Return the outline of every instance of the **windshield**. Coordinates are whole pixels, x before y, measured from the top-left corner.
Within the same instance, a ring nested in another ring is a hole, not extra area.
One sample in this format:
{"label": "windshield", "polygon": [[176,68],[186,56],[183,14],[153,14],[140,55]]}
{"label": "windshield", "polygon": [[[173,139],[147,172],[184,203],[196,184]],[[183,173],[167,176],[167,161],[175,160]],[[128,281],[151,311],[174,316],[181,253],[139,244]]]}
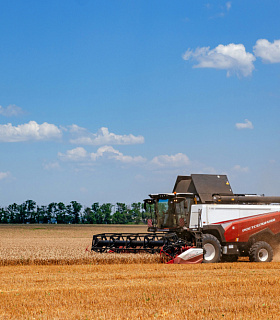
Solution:
{"label": "windshield", "polygon": [[176,223],[174,220],[175,213],[174,209],[173,202],[172,200],[163,200],[159,199],[157,204],[158,212],[158,222],[159,228],[173,228]]}
{"label": "windshield", "polygon": [[184,198],[176,198],[174,199],[165,200],[159,199],[157,203],[158,223],[158,228],[175,228],[187,226],[189,225],[189,214],[191,206],[193,200]]}

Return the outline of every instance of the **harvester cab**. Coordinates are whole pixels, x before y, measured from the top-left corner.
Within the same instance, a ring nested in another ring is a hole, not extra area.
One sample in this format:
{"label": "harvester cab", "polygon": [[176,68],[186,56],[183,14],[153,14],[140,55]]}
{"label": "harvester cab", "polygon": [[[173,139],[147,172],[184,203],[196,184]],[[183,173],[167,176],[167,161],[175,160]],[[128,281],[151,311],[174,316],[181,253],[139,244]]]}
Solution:
{"label": "harvester cab", "polygon": [[159,231],[172,232],[174,231],[179,232],[189,227],[191,207],[195,202],[194,194],[190,193],[175,193],[155,194],[151,194],[149,199],[144,199],[144,207],[146,211],[150,213],[150,218],[148,222],[148,232],[155,232]]}
{"label": "harvester cab", "polygon": [[150,218],[148,222],[148,232],[165,231],[174,232],[178,233],[181,237],[185,238],[184,234],[189,232],[183,232],[190,228],[190,223],[192,223],[192,230],[195,224],[197,230],[201,228],[199,211],[196,215],[192,210],[192,206],[198,204],[214,203],[214,198],[217,199],[217,195],[223,195],[230,198],[233,196],[232,190],[226,175],[217,175],[193,174],[190,176],[178,176],[173,189],[173,193],[155,194],[150,194],[150,199],[144,199],[144,207],[150,215]]}

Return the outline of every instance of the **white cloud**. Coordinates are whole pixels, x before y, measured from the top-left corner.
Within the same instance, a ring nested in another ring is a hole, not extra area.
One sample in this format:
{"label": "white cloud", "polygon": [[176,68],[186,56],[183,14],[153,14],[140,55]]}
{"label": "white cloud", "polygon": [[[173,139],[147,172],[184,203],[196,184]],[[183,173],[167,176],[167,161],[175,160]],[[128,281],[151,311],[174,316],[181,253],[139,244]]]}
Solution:
{"label": "white cloud", "polygon": [[7,116],[5,117],[17,116],[23,113],[22,109],[19,107],[15,105],[10,105],[5,108],[1,106],[0,107],[0,115]]}
{"label": "white cloud", "polygon": [[45,122],[41,125],[34,121],[29,121],[31,122],[22,125],[14,126],[10,123],[4,125],[0,125],[0,142],[18,142],[29,141],[50,140],[60,138],[62,134],[61,130],[56,126],[54,124],[50,124]]}
{"label": "white cloud", "polygon": [[222,69],[227,70],[227,76],[232,76],[230,75],[236,74],[239,76],[250,76],[254,68],[253,63],[256,59],[252,53],[246,52],[245,48],[243,44],[232,44],[225,45],[219,44],[215,49],[210,50],[210,47],[204,47],[193,50],[188,49],[183,56],[183,60],[195,60],[199,63],[193,67],[198,68],[209,68]]}
{"label": "white cloud", "polygon": [[135,136],[131,134],[127,135],[119,135],[109,132],[108,128],[104,127],[100,128],[97,133],[90,133],[85,129],[74,124],[69,127],[69,132],[77,137],[69,141],[74,144],[91,145],[123,145],[136,144],[140,144],[144,143],[144,136]]}
{"label": "white cloud", "polygon": [[83,162],[85,161],[90,162],[94,162],[98,160],[103,160],[107,159],[129,164],[138,164],[146,162],[146,159],[141,156],[134,156],[136,157],[125,155],[111,146],[106,146],[101,147],[97,149],[96,153],[88,153],[84,148],[80,147],[74,148],[76,149],[69,150],[64,154],[59,152],[58,155],[59,158],[64,161],[70,161]]}
{"label": "white cloud", "polygon": [[60,167],[59,162],[55,161],[47,163],[45,163],[43,164],[43,168],[46,170],[50,170],[59,169]]}
{"label": "white cloud", "polygon": [[77,147],[77,148],[69,150],[67,150],[66,154],[60,153],[59,151],[58,156],[59,158],[64,161],[83,161],[90,157],[89,156],[87,152],[84,148],[80,147]]}
{"label": "white cloud", "polygon": [[189,158],[184,154],[180,153],[173,155],[160,155],[155,157],[150,161],[148,163],[147,159],[141,156],[134,156],[126,155],[111,146],[106,145],[98,148],[96,152],[87,152],[83,147],[79,147],[66,151],[66,153],[58,153],[58,158],[63,161],[67,161],[84,163],[88,163],[88,164],[97,162],[112,161],[119,162],[125,164],[133,164],[137,165],[144,164],[152,165],[152,167],[183,167],[190,164]]}
{"label": "white cloud", "polygon": [[174,155],[161,155],[154,157],[151,161],[152,164],[161,167],[180,167],[191,164],[189,159],[185,154],[181,153],[178,153]]}
{"label": "white cloud", "polygon": [[252,129],[254,128],[252,122],[247,119],[246,118],[244,123],[236,123],[235,125],[237,129]]}
{"label": "white cloud", "polygon": [[107,157],[108,159],[112,159],[125,163],[142,163],[146,161],[146,159],[141,156],[136,156],[134,157],[125,155],[119,151],[115,149],[111,146],[103,146],[99,148],[98,149],[96,153],[91,153],[90,155],[92,160],[94,161],[102,157]]}
{"label": "white cloud", "polygon": [[239,165],[235,165],[232,169],[233,171],[247,173],[245,172],[249,172],[249,168],[247,167],[242,167]]}
{"label": "white cloud", "polygon": [[71,124],[73,125],[68,126],[69,130],[70,133],[80,135],[90,134],[87,129],[79,126],[75,124]]}
{"label": "white cloud", "polygon": [[0,172],[0,180],[2,180],[10,176],[10,172]]}
{"label": "white cloud", "polygon": [[280,40],[276,40],[272,43],[265,39],[258,39],[254,48],[254,52],[255,56],[262,58],[263,62],[274,63],[280,63]]}

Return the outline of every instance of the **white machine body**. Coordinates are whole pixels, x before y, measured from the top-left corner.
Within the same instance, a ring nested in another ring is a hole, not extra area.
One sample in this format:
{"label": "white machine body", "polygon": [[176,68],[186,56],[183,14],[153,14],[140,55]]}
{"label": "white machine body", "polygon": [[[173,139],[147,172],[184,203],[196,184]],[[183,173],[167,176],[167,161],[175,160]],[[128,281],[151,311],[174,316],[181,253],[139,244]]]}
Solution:
{"label": "white machine body", "polygon": [[201,226],[213,224],[224,224],[232,222],[232,221],[241,219],[275,212],[280,211],[280,205],[242,205],[214,204],[201,204],[199,205],[192,205],[191,212],[189,228],[198,228],[199,218],[200,213],[201,215]]}

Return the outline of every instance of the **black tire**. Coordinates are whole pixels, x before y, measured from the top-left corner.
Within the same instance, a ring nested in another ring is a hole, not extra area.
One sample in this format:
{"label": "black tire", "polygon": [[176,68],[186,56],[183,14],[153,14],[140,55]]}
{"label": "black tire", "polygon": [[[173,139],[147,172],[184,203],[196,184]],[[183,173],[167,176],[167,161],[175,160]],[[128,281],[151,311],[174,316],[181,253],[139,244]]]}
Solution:
{"label": "black tire", "polygon": [[238,255],[222,255],[221,261],[224,262],[237,262],[238,258]]}
{"label": "black tire", "polygon": [[221,259],[221,245],[218,239],[214,236],[210,234],[205,234],[204,233],[202,242],[204,251],[204,256],[203,263],[216,263],[220,261]]}
{"label": "black tire", "polygon": [[249,252],[249,258],[251,262],[268,262],[272,261],[273,257],[273,250],[272,248],[267,242],[263,241],[258,241],[251,246]]}

